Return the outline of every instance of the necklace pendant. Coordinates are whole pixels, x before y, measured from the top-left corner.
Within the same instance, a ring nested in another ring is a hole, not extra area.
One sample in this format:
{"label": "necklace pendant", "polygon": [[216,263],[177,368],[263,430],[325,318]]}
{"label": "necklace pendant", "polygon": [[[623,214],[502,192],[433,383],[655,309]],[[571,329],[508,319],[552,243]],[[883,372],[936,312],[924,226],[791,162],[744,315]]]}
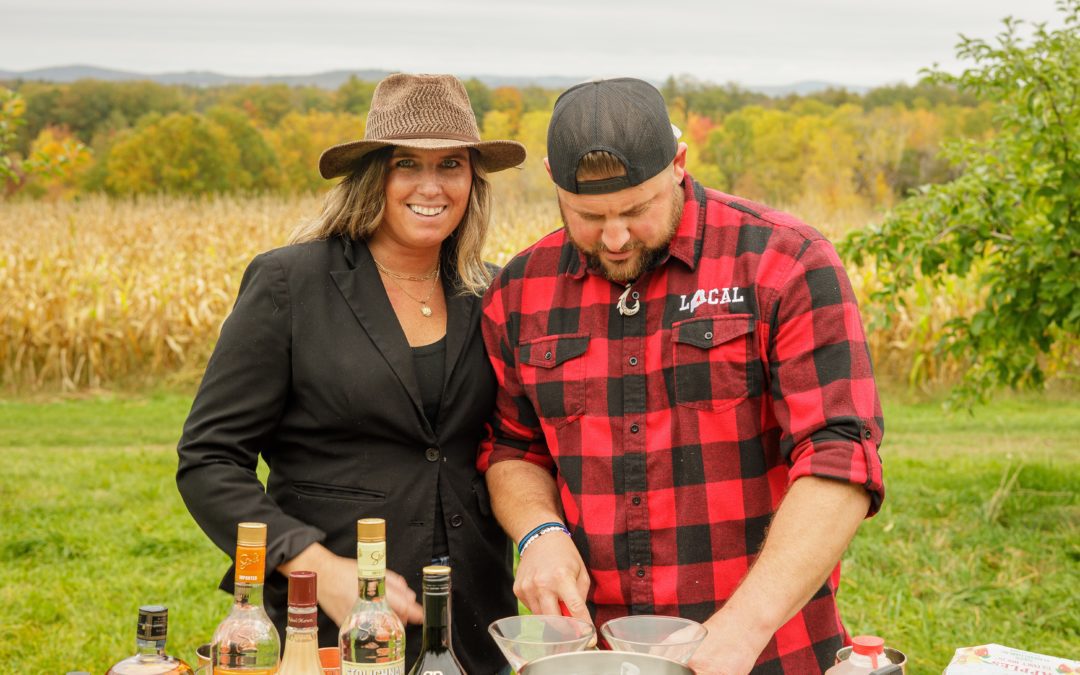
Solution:
{"label": "necklace pendant", "polygon": [[422,305],[420,310],[423,316],[427,317],[431,317],[433,312],[431,308],[426,305]]}

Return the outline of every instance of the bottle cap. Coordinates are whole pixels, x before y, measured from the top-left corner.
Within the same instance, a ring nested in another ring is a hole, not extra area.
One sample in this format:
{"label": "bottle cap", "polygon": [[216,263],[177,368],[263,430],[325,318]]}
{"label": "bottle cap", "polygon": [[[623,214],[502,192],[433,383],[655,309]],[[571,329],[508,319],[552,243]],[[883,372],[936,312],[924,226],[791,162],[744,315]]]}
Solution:
{"label": "bottle cap", "polygon": [[310,571],[295,571],[289,573],[288,592],[288,606],[307,607],[317,605],[317,573]]}
{"label": "bottle cap", "polygon": [[358,541],[365,542],[385,541],[385,520],[380,518],[369,518],[357,520],[357,535]]}
{"label": "bottle cap", "polygon": [[423,572],[424,577],[433,576],[449,576],[451,573],[451,567],[444,565],[431,565],[423,567]]}
{"label": "bottle cap", "polygon": [[265,547],[267,538],[267,527],[265,523],[249,522],[240,522],[238,526],[237,544],[241,546],[260,547]]}
{"label": "bottle cap", "polygon": [[879,637],[868,635],[861,635],[853,637],[853,652],[864,655],[871,655],[883,653],[884,647],[884,639]]}
{"label": "bottle cap", "polygon": [[138,639],[148,641],[161,641],[166,639],[167,631],[167,607],[160,605],[144,605],[139,608],[137,635]]}

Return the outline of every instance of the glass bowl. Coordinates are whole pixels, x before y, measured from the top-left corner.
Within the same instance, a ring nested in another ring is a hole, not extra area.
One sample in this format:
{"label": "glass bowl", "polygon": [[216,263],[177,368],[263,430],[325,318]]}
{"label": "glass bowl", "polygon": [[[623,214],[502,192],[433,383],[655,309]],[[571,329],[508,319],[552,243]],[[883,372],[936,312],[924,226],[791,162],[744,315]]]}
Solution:
{"label": "glass bowl", "polygon": [[601,633],[612,649],[637,653],[642,653],[663,656],[685,665],[709,631],[704,626],[693,620],[670,616],[646,615],[635,615],[608,620],[601,628]]}
{"label": "glass bowl", "polygon": [[526,615],[502,618],[492,623],[487,629],[513,669],[520,670],[526,663],[546,656],[581,651],[595,641],[595,629],[592,624],[576,618],[552,615]]}

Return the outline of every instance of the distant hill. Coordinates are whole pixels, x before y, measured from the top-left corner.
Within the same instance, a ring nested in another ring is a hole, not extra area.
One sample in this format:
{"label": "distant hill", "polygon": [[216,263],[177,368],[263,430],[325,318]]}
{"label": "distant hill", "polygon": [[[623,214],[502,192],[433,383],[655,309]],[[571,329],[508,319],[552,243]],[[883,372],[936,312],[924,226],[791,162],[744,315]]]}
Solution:
{"label": "distant hill", "polygon": [[[103,68],[85,65],[74,65],[19,71],[0,70],[0,81],[24,80],[65,83],[83,79],[95,79],[105,81],[134,81],[147,80],[159,83],[207,87],[235,84],[284,84],[292,86],[315,86],[328,89],[337,89],[352,76],[368,81],[378,81],[394,71],[369,69],[361,70],[337,70],[311,74],[282,76],[236,76],[207,71],[189,71],[165,73],[141,73]],[[511,76],[481,75],[462,75],[463,79],[476,78],[490,87],[507,86],[538,86],[548,89],[564,89],[587,78],[581,77],[555,76]],[[805,81],[781,86],[738,85],[742,88],[770,96],[804,95],[828,89],[844,89],[857,93],[865,93],[871,87],[846,85],[819,81]]]}

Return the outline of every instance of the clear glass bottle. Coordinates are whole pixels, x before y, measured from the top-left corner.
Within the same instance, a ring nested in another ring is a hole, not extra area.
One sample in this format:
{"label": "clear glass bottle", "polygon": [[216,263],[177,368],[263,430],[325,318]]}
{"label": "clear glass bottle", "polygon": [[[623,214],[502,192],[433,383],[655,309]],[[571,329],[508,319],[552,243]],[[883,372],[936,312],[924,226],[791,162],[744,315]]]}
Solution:
{"label": "clear glass bottle", "polygon": [[166,655],[165,648],[167,633],[167,607],[159,605],[147,605],[139,607],[136,641],[136,654],[116,663],[107,671],[107,675],[187,675],[193,672],[192,668],[180,659]]}
{"label": "clear glass bottle", "polygon": [[288,622],[283,657],[276,675],[323,675],[318,648],[317,619],[317,576],[315,572],[307,571],[294,571],[289,574],[288,599]]}
{"label": "clear glass bottle", "polygon": [[263,608],[263,592],[267,530],[265,524],[245,522],[238,525],[237,548],[235,571],[235,600],[230,612],[215,630],[211,642],[211,661],[214,675],[270,675],[276,672],[280,657],[280,636]]}
{"label": "clear glass bottle", "polygon": [[441,675],[465,675],[465,671],[453,652],[451,640],[451,596],[450,567],[439,565],[423,567],[423,596],[424,616],[423,639],[420,656],[410,671],[410,675],[422,675],[426,673],[441,673]]}
{"label": "clear glass bottle", "polygon": [[355,605],[342,624],[339,633],[339,646],[341,661],[341,675],[404,675],[405,635],[402,622],[390,608],[385,596],[386,553],[385,520],[375,518],[358,520],[357,525],[358,540],[357,552],[359,596]]}

